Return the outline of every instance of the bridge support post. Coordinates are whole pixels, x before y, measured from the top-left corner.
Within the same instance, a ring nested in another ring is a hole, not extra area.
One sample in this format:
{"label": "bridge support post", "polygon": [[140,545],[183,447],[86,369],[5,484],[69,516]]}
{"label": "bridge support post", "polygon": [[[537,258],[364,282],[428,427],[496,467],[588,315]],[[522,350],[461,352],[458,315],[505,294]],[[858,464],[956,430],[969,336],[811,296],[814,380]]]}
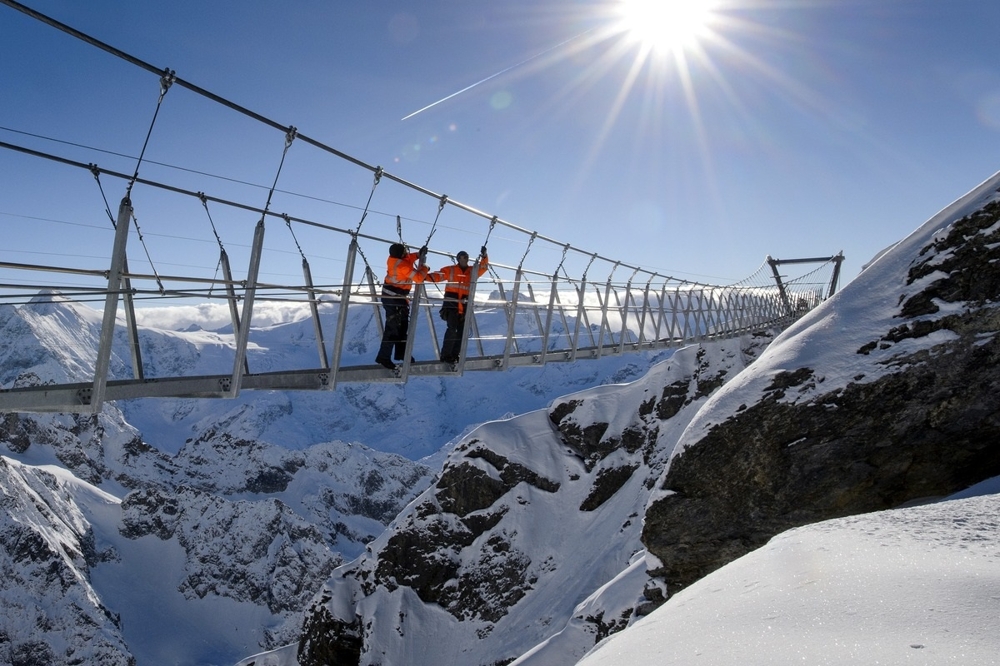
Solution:
{"label": "bridge support post", "polygon": [[326,350],[322,327],[320,320],[317,300],[310,269],[307,259],[303,257],[302,262],[303,273],[309,299],[310,308],[313,321],[320,363],[320,367],[325,370],[329,370],[329,363]]}
{"label": "bridge support post", "polygon": [[550,285],[550,294],[542,338],[541,348],[539,356],[539,364],[545,365],[553,319],[553,315],[556,299],[558,280],[558,274],[554,272]]}
{"label": "bridge support post", "polygon": [[[340,308],[338,314],[338,319],[329,383],[330,388],[336,388],[337,377],[341,364],[344,338],[346,329],[349,303],[358,245],[356,236],[352,236],[345,267],[345,275],[342,287]],[[377,299],[374,303],[377,311],[378,307]]]}
{"label": "bridge support post", "polygon": [[585,305],[584,300],[586,288],[586,275],[581,280],[579,287],[577,289],[578,301],[576,318],[574,324],[574,330],[571,344],[570,361],[576,361],[578,352],[580,331],[584,312]]}
{"label": "bridge support post", "polygon": [[643,303],[639,313],[638,332],[637,348],[641,348],[645,338],[645,326],[647,313],[649,312],[649,296],[650,282],[647,282],[643,292]]}
{"label": "bridge support post", "polygon": [[368,285],[374,312],[374,319],[379,337],[383,336],[384,328],[382,318],[382,312],[380,306],[380,299],[375,284],[375,278],[370,266],[366,264],[365,271],[365,279]]}
{"label": "bridge support post", "polygon": [[623,300],[619,299],[615,289],[615,296],[618,303],[618,308],[621,318],[621,328],[617,353],[619,354],[623,353],[629,333],[628,325],[627,325],[629,313],[629,303],[631,298],[632,284],[632,279],[630,278],[625,287],[625,294]]}
{"label": "bridge support post", "polygon": [[230,385],[226,391],[227,397],[234,398],[238,396],[242,379],[247,362],[247,348],[259,271],[265,228],[263,216],[255,228],[254,236],[244,295],[243,309],[240,328],[236,332],[236,355]]}
{"label": "bridge support post", "polygon": [[515,275],[515,280],[512,292],[509,312],[508,315],[508,326],[504,350],[503,363],[503,369],[509,368],[509,361],[513,348],[514,334],[520,286],[523,275],[522,269],[519,266]]}
{"label": "bridge support post", "polygon": [[93,387],[90,396],[90,408],[93,413],[97,413],[101,410],[106,392],[112,345],[119,297],[123,281],[123,274],[126,263],[126,251],[129,228],[133,210],[130,199],[127,195],[122,199],[119,208],[108,278],[108,286],[103,315],[100,341],[95,364],[95,373]]}
{"label": "bridge support post", "polygon": [[469,335],[470,328],[475,330],[477,341],[479,345],[478,350],[481,356],[483,353],[482,345],[478,332],[478,327],[475,321],[474,308],[476,290],[479,274],[478,272],[482,256],[478,256],[470,271],[470,280],[468,294],[468,299],[466,305],[466,315],[464,320],[461,341],[458,364],[458,374],[463,374],[463,371],[468,351]]}
{"label": "bridge support post", "polygon": [[[600,329],[596,346],[596,353],[595,358],[599,358],[603,355],[605,332],[607,330],[610,337],[610,325],[608,317],[608,309],[610,305],[610,299],[612,287],[611,277],[609,277],[605,286],[605,292],[603,301],[600,297],[600,292],[597,293],[602,315]],[[613,336],[611,341],[613,345]]]}
{"label": "bridge support post", "polygon": [[787,314],[791,314],[792,310],[782,279],[777,267],[780,262],[767,255],[766,260],[770,266],[778,288],[781,299]]}
{"label": "bridge support post", "polygon": [[843,250],[831,259],[834,261],[834,267],[828,290],[827,299],[833,296],[836,290],[839,280],[841,265],[844,259]]}
{"label": "bridge support post", "polygon": [[[223,273],[233,329],[234,335],[238,335],[240,328],[240,319],[231,266],[226,252],[223,248],[220,252],[220,263]],[[249,367],[246,358],[244,358],[244,372],[249,375]]]}
{"label": "bridge support post", "polygon": [[658,343],[662,341],[661,329],[665,316],[664,301],[666,297],[667,281],[665,280],[661,289],[658,295],[658,311],[656,320],[654,341]]}
{"label": "bridge support post", "polygon": [[[138,380],[144,380],[144,373],[138,336],[138,331],[132,294],[131,281],[127,276],[123,276],[122,286],[126,324],[129,339],[131,360],[133,369],[133,377]],[[123,263],[123,270],[126,275],[129,271],[126,257]]]}
{"label": "bridge support post", "polygon": [[[504,303],[504,310],[506,321],[510,321],[514,318],[511,309],[511,302],[507,300],[507,295],[502,281],[498,281],[496,283],[499,295]],[[518,353],[518,346],[515,338],[510,341],[512,344],[512,349],[514,353]],[[506,342],[505,344],[505,350],[506,348]]]}

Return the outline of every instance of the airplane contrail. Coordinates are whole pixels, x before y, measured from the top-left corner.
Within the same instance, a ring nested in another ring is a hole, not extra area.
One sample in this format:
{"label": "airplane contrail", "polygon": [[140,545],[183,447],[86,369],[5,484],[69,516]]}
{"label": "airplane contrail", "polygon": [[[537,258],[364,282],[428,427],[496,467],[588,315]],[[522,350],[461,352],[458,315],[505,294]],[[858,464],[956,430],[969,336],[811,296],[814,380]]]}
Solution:
{"label": "airplane contrail", "polygon": [[591,28],[545,50],[520,62],[510,66],[430,104],[402,118],[402,122],[420,113],[459,95],[483,83],[530,62],[571,42],[591,32],[595,28]]}

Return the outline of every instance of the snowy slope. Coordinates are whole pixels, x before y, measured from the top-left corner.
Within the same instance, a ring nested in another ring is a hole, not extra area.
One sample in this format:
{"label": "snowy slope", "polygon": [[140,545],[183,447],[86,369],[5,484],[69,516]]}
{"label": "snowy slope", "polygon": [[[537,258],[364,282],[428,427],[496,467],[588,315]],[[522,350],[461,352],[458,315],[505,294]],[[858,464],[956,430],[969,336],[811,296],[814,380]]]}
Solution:
{"label": "snowy slope", "polygon": [[[673,596],[664,606],[608,640],[580,662],[580,666],[659,666],[705,663],[714,666],[743,666],[747,664],[808,664],[838,666],[881,664],[957,664],[983,666],[997,665],[1000,645],[997,621],[1000,598],[1000,553],[996,547],[1000,524],[1000,494],[990,495],[838,519],[784,532],[763,547],[727,565]],[[996,494],[1000,484],[993,482],[982,490]]]}

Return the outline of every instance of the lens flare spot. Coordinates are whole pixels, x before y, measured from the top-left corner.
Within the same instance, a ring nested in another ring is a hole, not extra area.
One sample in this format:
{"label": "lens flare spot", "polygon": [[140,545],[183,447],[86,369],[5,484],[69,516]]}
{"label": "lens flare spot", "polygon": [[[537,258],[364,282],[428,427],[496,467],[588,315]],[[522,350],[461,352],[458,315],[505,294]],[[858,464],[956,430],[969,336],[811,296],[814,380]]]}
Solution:
{"label": "lens flare spot", "polygon": [[500,91],[493,94],[490,100],[491,107],[496,110],[502,110],[508,108],[511,104],[513,100],[512,94],[508,91]]}
{"label": "lens flare spot", "polygon": [[976,106],[976,114],[980,122],[986,127],[991,129],[1000,130],[1000,92],[995,92],[981,98]]}

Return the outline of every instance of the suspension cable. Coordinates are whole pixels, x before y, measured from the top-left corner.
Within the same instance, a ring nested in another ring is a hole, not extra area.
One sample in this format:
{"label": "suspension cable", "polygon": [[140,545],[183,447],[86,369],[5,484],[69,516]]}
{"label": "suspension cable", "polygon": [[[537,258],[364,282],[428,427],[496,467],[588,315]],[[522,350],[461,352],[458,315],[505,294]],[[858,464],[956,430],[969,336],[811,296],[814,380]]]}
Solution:
{"label": "suspension cable", "polygon": [[213,275],[212,284],[208,292],[208,298],[212,297],[214,288],[226,251],[212,219],[207,203],[208,199],[204,192],[198,192],[197,195],[203,206],[209,221],[211,228],[216,239],[220,250],[220,254],[216,264],[215,270]]}
{"label": "suspension cable", "polygon": [[570,244],[567,243],[563,248],[562,256],[559,264],[555,270],[553,275],[558,275],[559,272],[563,267],[568,251],[570,248]]}
{"label": "suspension cable", "polygon": [[[381,167],[377,167],[375,171],[372,187],[369,196],[357,227],[355,233],[359,232],[364,221],[365,221],[375,190],[379,183],[383,172]],[[399,225],[399,219],[397,215],[397,228]]]}
{"label": "suspension cable", "polygon": [[[133,219],[138,237],[143,248],[155,277],[160,293],[165,295],[165,289],[158,275],[141,231],[137,218],[133,209],[131,214]],[[99,177],[100,171],[96,164],[91,164],[90,169],[95,178],[104,201],[106,213],[113,228],[117,228],[115,219],[111,212],[109,204],[101,182]]]}
{"label": "suspension cable", "polygon": [[587,275],[593,263],[597,258],[598,255],[595,252],[591,257],[588,263],[583,272],[581,279],[585,281],[587,279]]}
{"label": "suspension cable", "polygon": [[168,69],[164,69],[160,81],[160,92],[155,110],[144,142],[137,161],[134,173],[128,184],[126,191],[126,198],[130,197],[132,188],[138,176],[140,167],[154,127],[160,109],[165,96],[177,76],[173,70]]}
{"label": "suspension cable", "polygon": [[492,232],[498,221],[498,218],[495,214],[491,219],[487,234],[482,245],[486,246],[488,244],[489,238]]}
{"label": "suspension cable", "polygon": [[[356,229],[350,232],[353,243],[365,266],[366,274],[375,275],[358,239],[361,227],[366,218],[373,196],[382,176],[383,172],[382,167],[376,167],[374,174],[372,187],[367,201]],[[397,214],[397,230],[401,237],[401,226],[399,217]]]}
{"label": "suspension cable", "polygon": [[355,245],[359,254],[360,255],[368,273],[369,273],[373,276],[376,276],[366,256],[363,251],[359,242],[357,242],[358,236],[357,231],[351,233],[352,238],[355,242]]}
{"label": "suspension cable", "polygon": [[219,246],[221,252],[225,252],[225,249],[215,226],[207,205],[208,199],[204,192],[198,192],[197,195],[203,206],[210,223],[211,228]]}
{"label": "suspension cable", "polygon": [[297,239],[291,225],[291,217],[287,214],[282,214],[281,217],[285,220],[286,225],[290,232],[294,242],[303,261],[307,261],[307,260],[302,248]]}
{"label": "suspension cable", "polygon": [[297,129],[293,126],[286,128],[285,143],[281,158],[275,176],[274,180],[268,194],[267,200],[264,208],[265,212],[269,210],[272,197],[286,157],[290,147],[295,139],[297,134]]}
{"label": "suspension cable", "polygon": [[146,255],[148,261],[153,272],[154,277],[161,294],[165,294],[165,289],[154,265],[147,247],[142,233],[140,228],[138,219],[133,208],[132,213],[132,217],[138,237]]}
{"label": "suspension cable", "polygon": [[533,232],[530,237],[524,253],[518,265],[518,270],[521,269],[526,258],[537,235],[537,234]]}
{"label": "suspension cable", "polygon": [[445,206],[448,202],[448,195],[441,195],[436,216],[433,223],[429,234],[424,244],[426,246],[430,245],[430,241],[436,230],[436,225]]}
{"label": "suspension cable", "polygon": [[112,228],[116,228],[116,222],[112,213],[110,207],[107,197],[103,189],[103,186],[100,180],[100,170],[96,164],[90,163],[89,168],[96,181],[102,196],[105,205],[105,209],[112,226]]}
{"label": "suspension cable", "polygon": [[613,276],[621,264],[621,262],[616,261],[613,266],[611,271],[608,275],[607,282],[609,285],[612,281]]}

